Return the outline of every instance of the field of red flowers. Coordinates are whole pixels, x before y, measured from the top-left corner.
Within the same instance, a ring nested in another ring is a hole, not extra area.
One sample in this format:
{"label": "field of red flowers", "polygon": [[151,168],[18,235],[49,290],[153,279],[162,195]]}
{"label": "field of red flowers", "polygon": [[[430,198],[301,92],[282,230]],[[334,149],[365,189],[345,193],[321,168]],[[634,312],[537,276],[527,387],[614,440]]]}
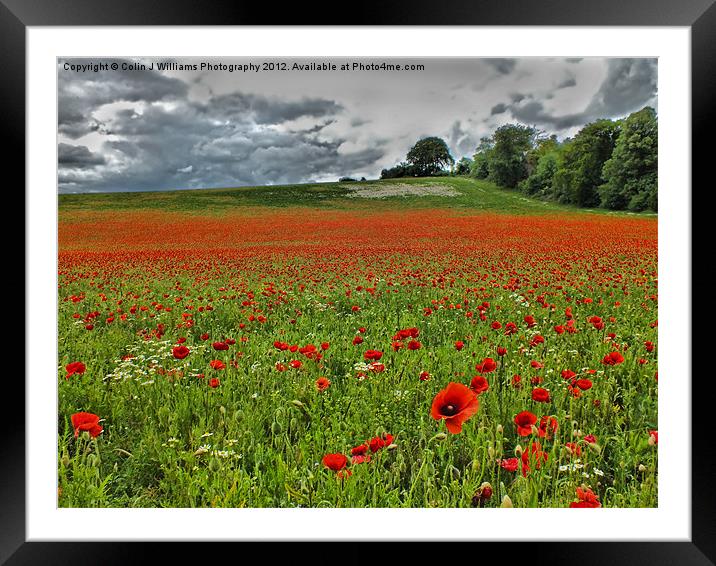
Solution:
{"label": "field of red flowers", "polygon": [[59,226],[58,291],[58,483],[60,507],[655,507],[657,503],[657,219],[593,214],[518,215],[434,209],[380,209],[374,211],[251,208],[217,214],[130,210],[61,212]]}

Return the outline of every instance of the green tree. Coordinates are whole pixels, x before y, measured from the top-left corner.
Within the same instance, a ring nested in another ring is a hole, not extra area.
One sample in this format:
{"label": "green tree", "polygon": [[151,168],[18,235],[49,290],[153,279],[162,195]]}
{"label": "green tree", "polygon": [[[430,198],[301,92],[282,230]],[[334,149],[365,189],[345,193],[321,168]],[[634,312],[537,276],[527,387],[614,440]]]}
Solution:
{"label": "green tree", "polygon": [[489,173],[488,164],[490,153],[494,144],[491,137],[482,137],[473,157],[470,173],[471,176],[480,179],[486,179]]}
{"label": "green tree", "polygon": [[564,145],[559,166],[553,177],[552,188],[553,197],[560,202],[586,207],[599,206],[600,202],[599,187],[603,184],[602,169],[606,161],[610,158],[619,134],[619,124],[606,118],[586,125],[577,134],[574,138]]}
{"label": "green tree", "polygon": [[389,169],[382,169],[380,179],[386,179],[408,177],[414,177],[419,175],[416,168],[410,164],[405,162],[402,162]]}
{"label": "green tree", "polygon": [[493,137],[494,145],[490,151],[487,161],[488,171],[488,178],[497,185],[510,188],[516,187],[520,181],[527,177],[527,163],[526,156],[528,151],[533,147],[534,139],[537,133],[535,128],[518,124],[506,124],[497,129]]}
{"label": "green tree", "polygon": [[552,197],[552,187],[554,176],[559,167],[561,148],[557,145],[555,148],[541,155],[534,170],[527,179],[523,180],[519,185],[520,190],[529,195],[538,196]]}
{"label": "green tree", "polygon": [[472,160],[467,157],[462,157],[456,164],[454,170],[454,175],[466,175],[470,174],[471,169],[472,165]]}
{"label": "green tree", "polygon": [[454,160],[450,153],[446,143],[441,139],[437,137],[428,137],[420,140],[412,147],[408,153],[406,158],[408,162],[416,171],[419,176],[429,176],[437,174],[453,164]]}
{"label": "green tree", "polygon": [[626,209],[640,211],[648,209],[656,211],[658,206],[658,177],[657,173],[658,157],[658,124],[655,109],[647,107],[628,116],[624,121],[611,158],[604,164],[602,173],[605,183],[600,187],[601,205],[611,209]]}

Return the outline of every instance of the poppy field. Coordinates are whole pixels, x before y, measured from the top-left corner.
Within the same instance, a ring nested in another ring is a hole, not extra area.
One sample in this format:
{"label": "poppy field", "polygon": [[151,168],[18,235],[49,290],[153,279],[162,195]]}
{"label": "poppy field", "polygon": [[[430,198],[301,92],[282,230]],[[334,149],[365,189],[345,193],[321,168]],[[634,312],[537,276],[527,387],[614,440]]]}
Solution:
{"label": "poppy field", "polygon": [[58,219],[58,503],[59,507],[656,507],[658,477],[658,364],[657,220],[656,216],[587,212],[515,197],[485,181],[442,179],[457,196],[350,198],[338,184],[306,190],[294,199],[276,187],[251,190],[70,196],[60,199]]}

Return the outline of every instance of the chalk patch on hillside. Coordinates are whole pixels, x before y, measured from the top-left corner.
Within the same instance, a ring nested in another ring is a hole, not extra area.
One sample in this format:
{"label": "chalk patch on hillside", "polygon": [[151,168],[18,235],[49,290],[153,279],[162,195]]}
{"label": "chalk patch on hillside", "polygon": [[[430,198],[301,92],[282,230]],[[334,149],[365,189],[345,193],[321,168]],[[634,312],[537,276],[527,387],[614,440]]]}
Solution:
{"label": "chalk patch on hillside", "polygon": [[460,196],[460,192],[448,186],[438,184],[428,185],[419,185],[400,183],[393,183],[389,184],[372,184],[350,185],[341,185],[341,188],[348,189],[349,193],[345,196],[352,198],[371,198],[376,199],[392,197],[417,196],[434,196],[451,197]]}

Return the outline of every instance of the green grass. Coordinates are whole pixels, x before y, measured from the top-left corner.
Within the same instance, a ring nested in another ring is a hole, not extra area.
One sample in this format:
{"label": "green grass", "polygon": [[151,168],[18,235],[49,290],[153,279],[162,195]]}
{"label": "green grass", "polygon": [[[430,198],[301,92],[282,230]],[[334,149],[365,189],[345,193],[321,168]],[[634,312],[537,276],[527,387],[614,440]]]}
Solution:
{"label": "green grass", "polygon": [[[314,209],[358,210],[432,209],[437,208],[470,211],[487,211],[511,214],[541,214],[559,212],[593,212],[612,215],[624,215],[629,213],[592,209],[586,210],[527,197],[518,191],[501,188],[489,182],[463,177],[440,177],[436,178],[411,178],[361,182],[308,184],[150,192],[125,192],[94,194],[59,194],[59,212],[99,210],[115,211],[150,210],[221,214],[227,210],[260,207],[278,208],[303,207]],[[388,186],[402,184],[418,186],[440,185],[457,192],[458,196],[396,196],[377,199],[352,197],[350,188],[368,185]]]}

